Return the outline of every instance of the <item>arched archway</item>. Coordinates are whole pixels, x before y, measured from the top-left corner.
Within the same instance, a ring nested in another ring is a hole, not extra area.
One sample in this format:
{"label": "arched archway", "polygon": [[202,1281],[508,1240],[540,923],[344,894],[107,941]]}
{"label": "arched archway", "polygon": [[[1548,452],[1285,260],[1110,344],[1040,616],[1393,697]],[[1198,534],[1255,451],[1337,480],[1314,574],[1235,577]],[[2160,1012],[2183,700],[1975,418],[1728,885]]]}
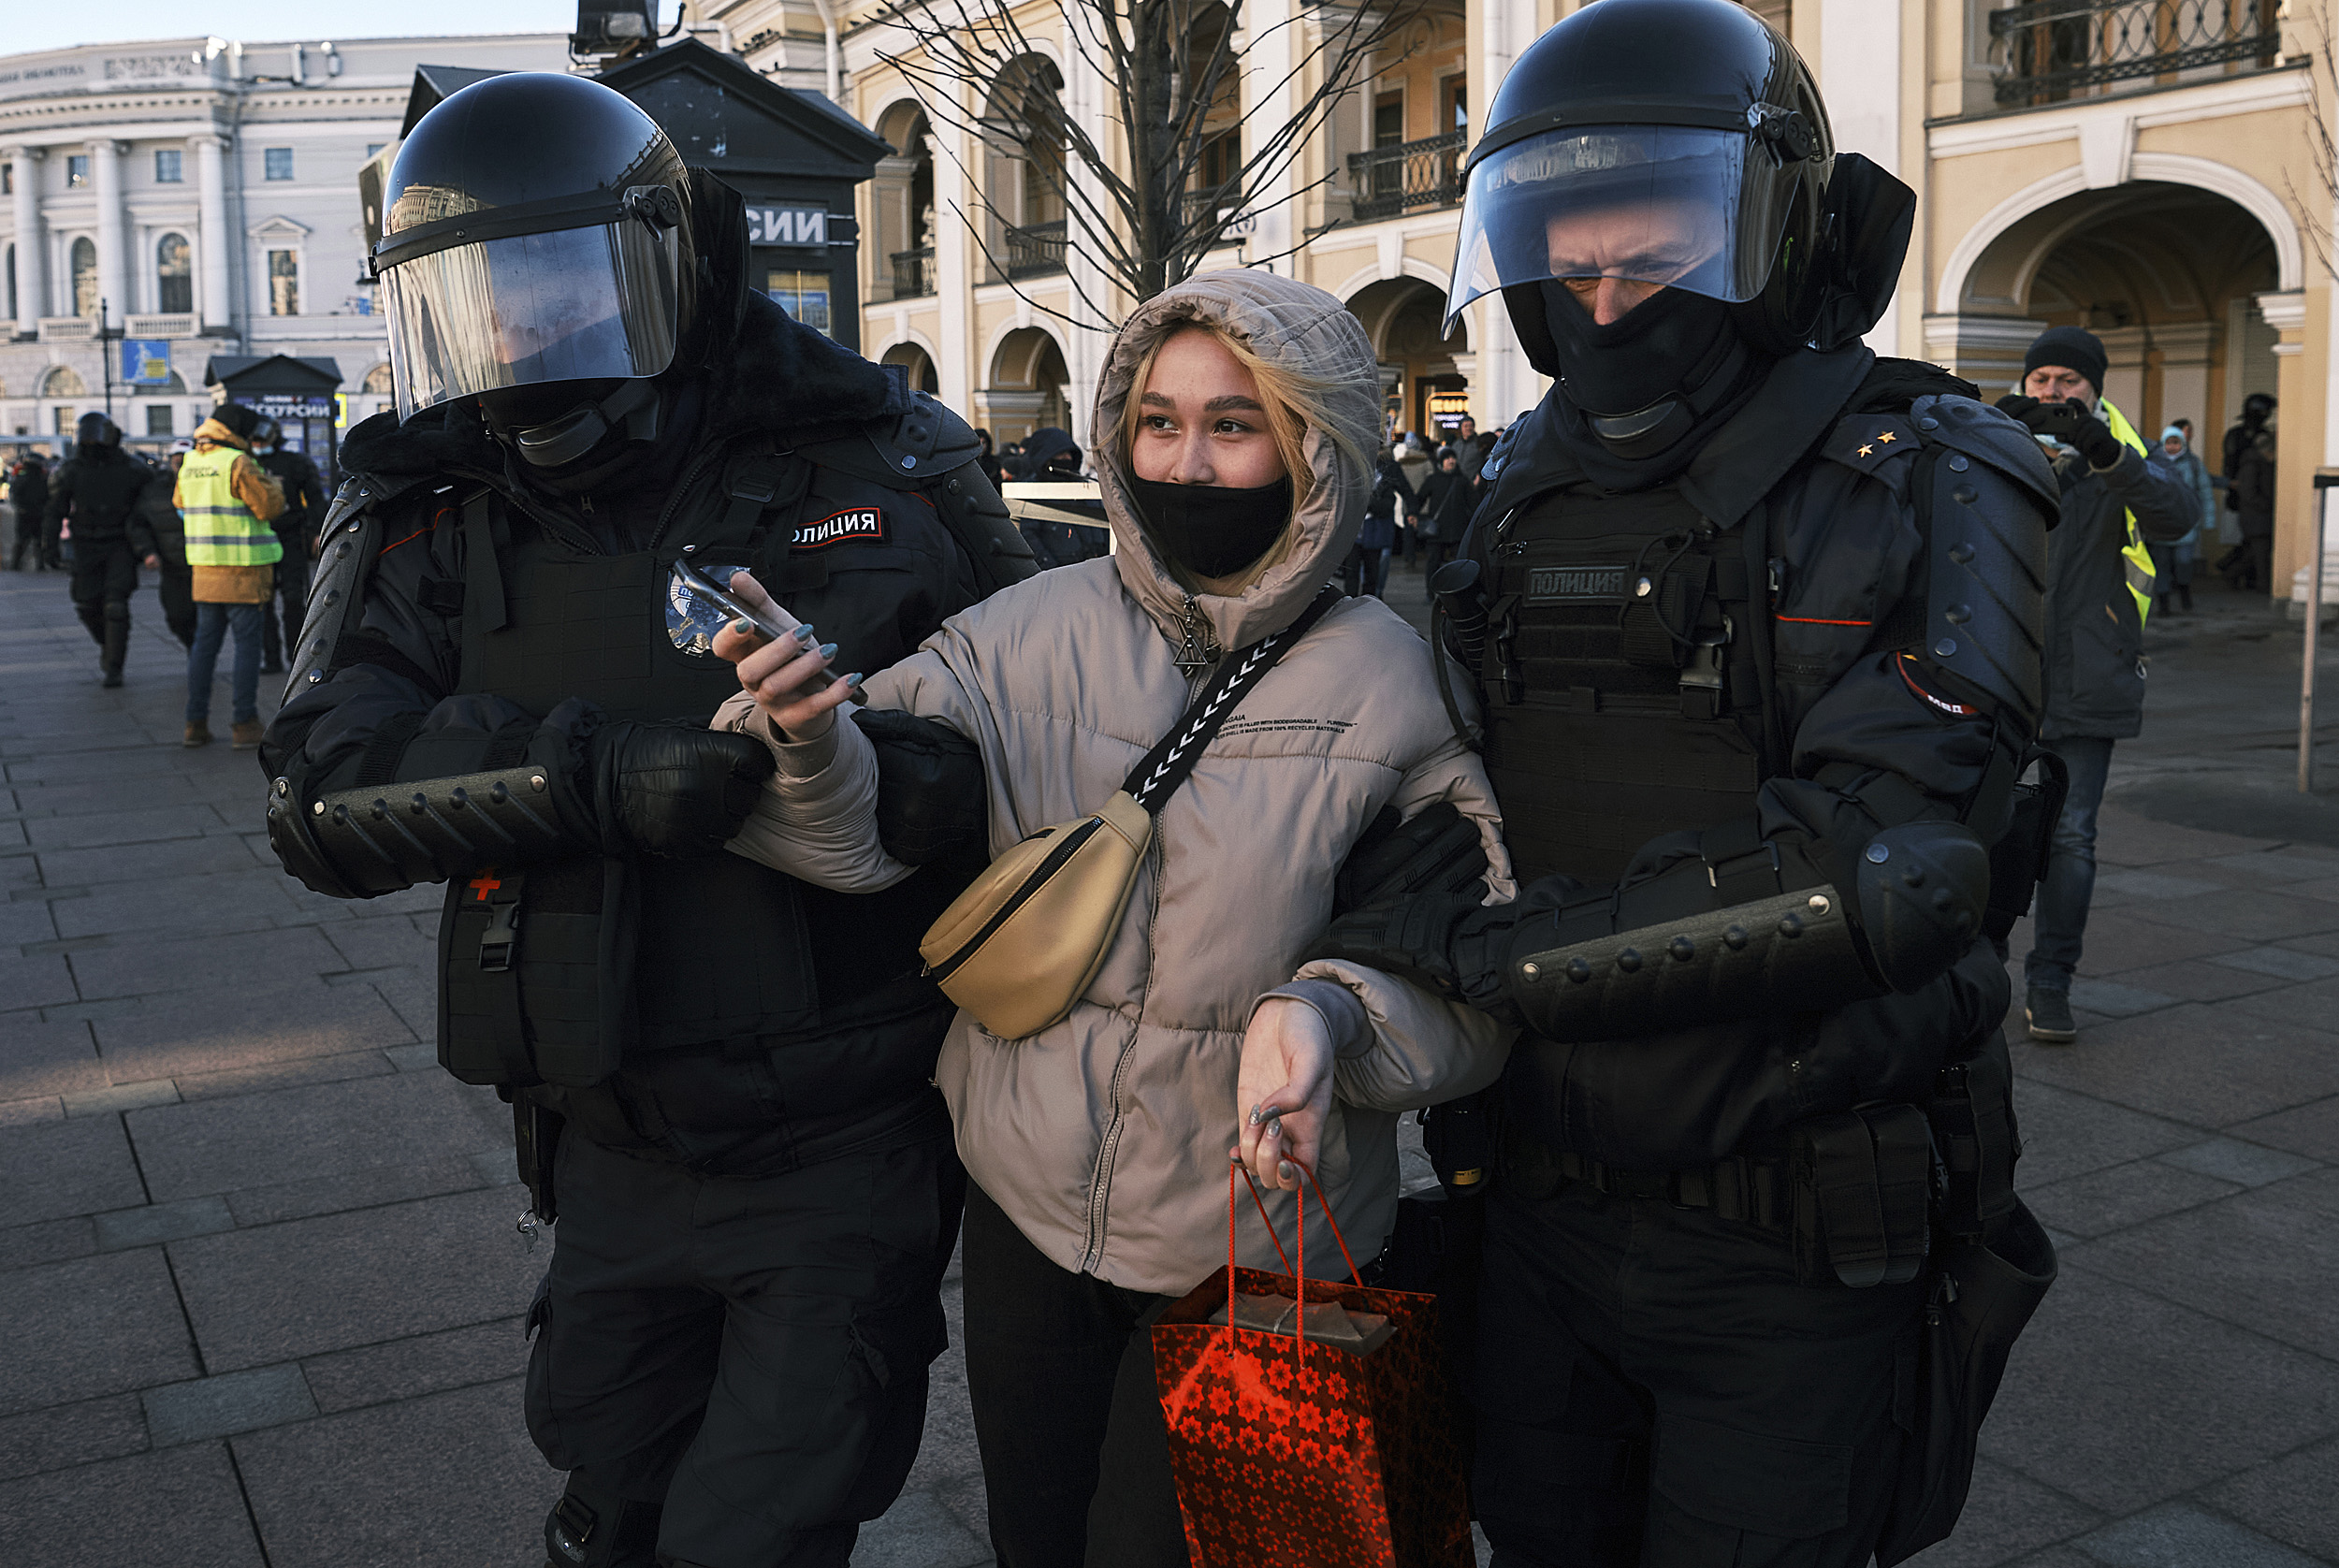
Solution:
{"label": "arched archway", "polygon": [[1029,53],[1011,61],[996,77],[981,119],[985,244],[990,253],[987,282],[1063,271],[1068,233],[1065,198],[1069,174],[1067,160],[1063,74],[1044,54]]}
{"label": "arched archway", "polygon": [[1052,426],[1075,433],[1067,392],[1069,377],[1062,347],[1047,330],[1034,326],[1011,330],[1003,336],[993,355],[987,386],[976,394],[977,423],[991,428],[999,445],[1025,440],[1035,429]]}
{"label": "arched archway", "polygon": [[882,366],[899,368],[911,390],[935,394],[939,392],[938,372],[932,357],[923,347],[914,342],[897,342],[885,350],[879,360]]}
{"label": "arched archway", "polygon": [[879,160],[871,186],[876,234],[873,300],[933,296],[937,291],[935,256],[941,216],[937,210],[930,123],[923,106],[914,99],[904,99],[889,107],[876,121],[878,132],[895,150],[892,156]]}
{"label": "arched archway", "polygon": [[37,396],[43,399],[83,398],[87,396],[86,384],[78,372],[69,366],[58,365],[51,368],[44,375]]}
{"label": "arched archway", "polygon": [[1472,410],[1469,404],[1471,359],[1466,320],[1458,320],[1450,337],[1443,327],[1445,294],[1441,287],[1415,277],[1373,281],[1347,299],[1347,309],[1362,323],[1379,365],[1387,429],[1416,431],[1431,440],[1453,429]]}
{"label": "arched archway", "polygon": [[2111,364],[2103,391],[2142,430],[2182,417],[2192,421],[2200,447],[2215,460],[2218,436],[2249,392],[2276,390],[2276,334],[2259,309],[2258,296],[2298,286],[2290,227],[2274,233],[2252,206],[2199,184],[2143,178],[2102,189],[2070,191],[2024,211],[1993,214],[1996,233],[1969,235],[1942,280],[1942,301],[1954,312],[1927,323],[1930,351],[1995,398],[2019,378],[2024,349],[2046,326],[2081,325],[2103,340]]}

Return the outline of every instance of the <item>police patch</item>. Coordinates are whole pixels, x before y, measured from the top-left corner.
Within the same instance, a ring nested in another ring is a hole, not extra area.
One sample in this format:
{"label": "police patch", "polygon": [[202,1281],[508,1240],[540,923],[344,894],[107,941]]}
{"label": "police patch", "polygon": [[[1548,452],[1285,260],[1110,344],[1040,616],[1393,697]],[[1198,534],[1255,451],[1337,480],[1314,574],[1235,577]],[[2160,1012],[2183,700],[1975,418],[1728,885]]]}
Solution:
{"label": "police patch", "polygon": [[1612,602],[1624,598],[1624,565],[1583,565],[1533,567],[1529,573],[1527,602],[1531,603]]}
{"label": "police patch", "polygon": [[817,521],[798,524],[794,531],[791,547],[794,550],[812,550],[841,543],[857,542],[881,542],[887,537],[881,509],[870,507],[852,509],[837,513]]}

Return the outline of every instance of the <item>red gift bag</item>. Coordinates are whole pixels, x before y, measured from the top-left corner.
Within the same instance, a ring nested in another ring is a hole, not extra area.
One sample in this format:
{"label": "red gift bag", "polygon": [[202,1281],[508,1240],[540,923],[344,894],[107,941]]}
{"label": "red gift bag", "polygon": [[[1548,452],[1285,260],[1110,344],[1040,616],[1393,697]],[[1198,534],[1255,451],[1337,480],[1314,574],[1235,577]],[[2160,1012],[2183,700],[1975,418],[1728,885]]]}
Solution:
{"label": "red gift bag", "polygon": [[[1228,1177],[1229,1263],[1167,1311],[1151,1331],[1174,1479],[1193,1568],[1474,1568],[1461,1452],[1450,1437],[1460,1415],[1446,1383],[1436,1340],[1433,1296],[1364,1287],[1332,1223],[1352,1280],[1346,1286],[1304,1277],[1304,1189],[1297,1270],[1287,1275],[1237,1267],[1232,1260],[1236,1171],[1247,1182],[1264,1220],[1267,1212],[1247,1169],[1236,1160]],[[1391,1333],[1363,1355],[1310,1338],[1324,1302],[1387,1318]],[[1290,1298],[1297,1334],[1238,1326],[1236,1294]],[[1318,1183],[1316,1198],[1328,1223],[1331,1212]]]}

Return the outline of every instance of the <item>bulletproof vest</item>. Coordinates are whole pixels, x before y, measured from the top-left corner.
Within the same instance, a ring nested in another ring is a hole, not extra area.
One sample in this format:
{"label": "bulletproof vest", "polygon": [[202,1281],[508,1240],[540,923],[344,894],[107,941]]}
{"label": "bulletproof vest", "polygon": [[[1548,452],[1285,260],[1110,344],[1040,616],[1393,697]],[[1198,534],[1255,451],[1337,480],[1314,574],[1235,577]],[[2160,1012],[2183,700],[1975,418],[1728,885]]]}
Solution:
{"label": "bulletproof vest", "polygon": [[1483,665],[1486,766],[1504,812],[1505,840],[1522,881],[1560,872],[1591,883],[1615,881],[1636,850],[1658,835],[1749,816],[1761,777],[1761,699],[1747,631],[1751,589],[1741,534],[1708,523],[1673,485],[1621,496],[1576,487],[1540,497],[1503,521],[1491,541],[1489,629]]}
{"label": "bulletproof vest", "polygon": [[[499,1059],[514,1063],[517,1032],[540,1073],[552,1082],[592,1083],[615,1070],[627,1051],[748,1038],[810,1028],[821,1016],[800,882],[738,856],[720,853],[678,861],[644,857],[581,857],[451,883],[442,930],[443,1052],[500,1048]],[[571,696],[597,704],[614,720],[705,725],[722,700],[739,690],[734,669],[706,649],[721,617],[677,588],[673,571],[686,544],[709,564],[754,566],[776,486],[748,484],[754,496],[687,510],[650,547],[617,555],[580,554],[513,513],[502,498],[485,490],[466,502],[460,693],[494,694],[540,718]]]}

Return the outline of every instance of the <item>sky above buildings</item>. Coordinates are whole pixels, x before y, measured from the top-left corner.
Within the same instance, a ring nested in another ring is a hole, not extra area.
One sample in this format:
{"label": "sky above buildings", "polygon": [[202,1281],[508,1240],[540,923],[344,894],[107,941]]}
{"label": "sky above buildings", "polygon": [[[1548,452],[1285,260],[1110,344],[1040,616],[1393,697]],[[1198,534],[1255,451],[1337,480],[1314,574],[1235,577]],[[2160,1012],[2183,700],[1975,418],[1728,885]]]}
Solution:
{"label": "sky above buildings", "polygon": [[[399,0],[391,7],[375,0],[305,0],[296,7],[255,0],[209,0],[192,7],[183,0],[106,0],[98,5],[21,5],[8,7],[9,20],[0,30],[0,54],[206,34],[233,39],[327,41],[368,36],[520,32],[570,32],[577,17],[574,0]],[[671,23],[675,7],[671,0],[661,0],[661,21]]]}

